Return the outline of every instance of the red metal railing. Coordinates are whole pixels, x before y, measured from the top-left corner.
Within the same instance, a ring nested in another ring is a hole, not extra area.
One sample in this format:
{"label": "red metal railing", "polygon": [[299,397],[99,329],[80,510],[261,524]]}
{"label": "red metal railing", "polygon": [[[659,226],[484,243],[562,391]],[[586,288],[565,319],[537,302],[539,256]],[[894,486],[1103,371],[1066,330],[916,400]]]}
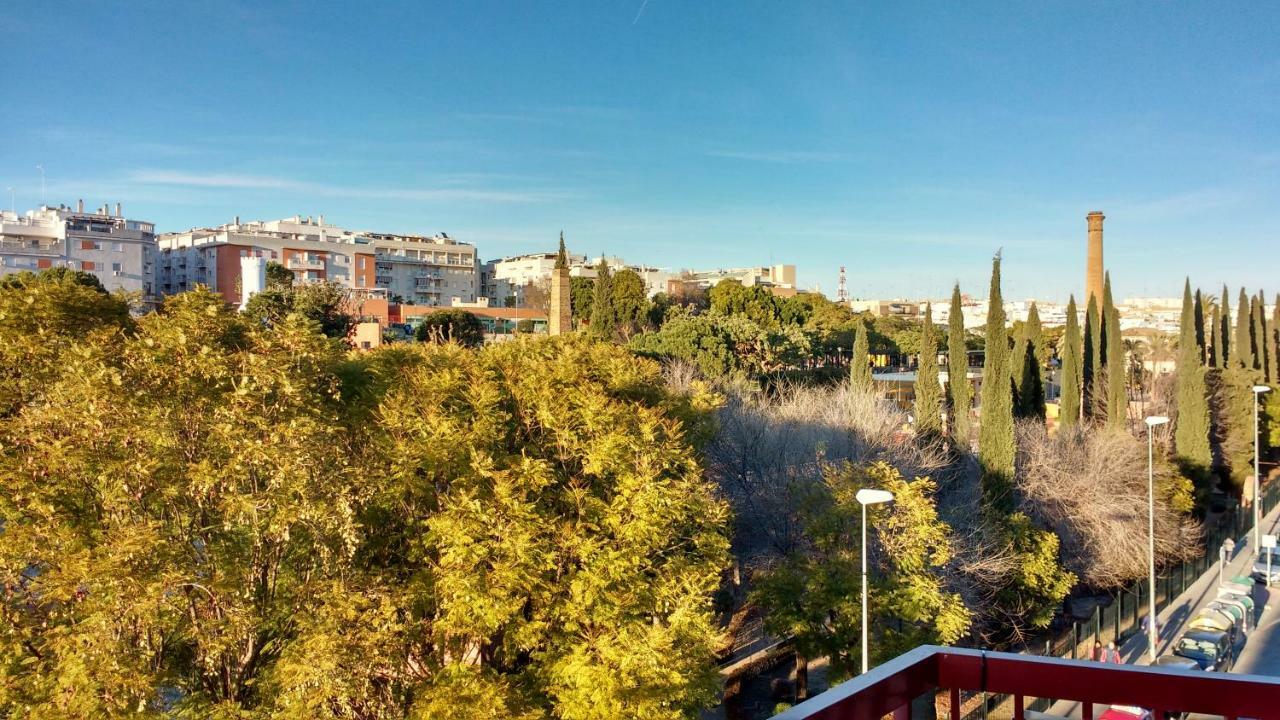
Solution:
{"label": "red metal railing", "polygon": [[927,693],[938,692],[949,698],[950,720],[961,719],[961,691],[1013,695],[1013,720],[1024,720],[1024,707],[1029,698],[1045,698],[1078,702],[1081,707],[1083,720],[1094,720],[1096,706],[1118,705],[1135,706],[1151,710],[1154,718],[1163,718],[1165,713],[1197,713],[1222,716],[1230,720],[1280,718],[1280,679],[1257,676],[1193,672],[1147,667],[1115,665],[967,649],[921,646],[776,716],[774,720],[879,720],[892,713],[894,720],[911,720],[911,701]]}

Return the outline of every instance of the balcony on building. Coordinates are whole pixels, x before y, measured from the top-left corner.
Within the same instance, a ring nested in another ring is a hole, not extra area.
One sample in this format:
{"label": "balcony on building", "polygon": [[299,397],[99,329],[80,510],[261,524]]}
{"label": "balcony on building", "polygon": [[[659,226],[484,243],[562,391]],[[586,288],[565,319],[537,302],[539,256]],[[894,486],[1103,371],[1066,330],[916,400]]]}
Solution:
{"label": "balcony on building", "polygon": [[970,649],[921,646],[789,709],[776,716],[774,720],[878,720],[890,716],[894,719],[986,717],[983,707],[996,699],[1005,700],[1013,708],[998,717],[1035,718],[1034,707],[1045,709],[1055,702],[1071,702],[1082,720],[1098,719],[1111,705],[1146,709],[1157,720],[1184,714],[1218,716],[1234,720],[1246,718],[1263,719],[1280,717],[1280,678],[1199,672],[1143,666],[1117,665]]}
{"label": "balcony on building", "polygon": [[289,269],[294,270],[322,270],[326,267],[323,258],[303,258],[295,256],[288,259],[286,264]]}

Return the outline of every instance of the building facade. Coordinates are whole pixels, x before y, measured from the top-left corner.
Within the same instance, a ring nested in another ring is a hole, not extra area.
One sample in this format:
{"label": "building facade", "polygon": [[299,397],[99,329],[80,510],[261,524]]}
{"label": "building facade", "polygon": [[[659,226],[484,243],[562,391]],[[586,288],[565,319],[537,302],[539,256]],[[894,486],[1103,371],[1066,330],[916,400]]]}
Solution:
{"label": "building facade", "polygon": [[123,218],[120,204],[116,204],[114,212],[105,205],[92,212],[84,212],[82,200],[75,209],[64,206],[39,208],[21,215],[8,211],[0,212],[0,275],[62,267],[94,274],[106,289],[140,293],[144,303],[153,303],[158,292],[155,282],[158,253],[154,223]]}
{"label": "building facade", "polygon": [[332,281],[353,290],[424,306],[449,306],[455,298],[463,302],[474,302],[480,287],[475,248],[443,235],[425,236],[353,231],[325,223],[323,215],[317,218],[297,216],[273,221],[234,222],[213,228],[201,228],[161,235],[157,282],[161,294],[173,294],[204,285],[234,302],[239,300],[240,257],[261,257],[280,264],[294,272],[296,283]]}

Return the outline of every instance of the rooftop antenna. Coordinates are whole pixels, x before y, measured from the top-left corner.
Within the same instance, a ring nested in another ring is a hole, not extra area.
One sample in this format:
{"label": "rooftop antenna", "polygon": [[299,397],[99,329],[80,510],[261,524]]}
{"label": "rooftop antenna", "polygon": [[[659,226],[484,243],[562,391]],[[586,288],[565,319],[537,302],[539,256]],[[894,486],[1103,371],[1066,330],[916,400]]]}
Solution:
{"label": "rooftop antenna", "polygon": [[839,271],[839,277],[837,291],[837,302],[842,303],[846,302],[848,299],[846,277],[846,270],[845,266],[840,266]]}
{"label": "rooftop antenna", "polygon": [[34,167],[40,171],[41,179],[41,205],[46,206],[46,190],[45,171],[42,164],[38,164]]}

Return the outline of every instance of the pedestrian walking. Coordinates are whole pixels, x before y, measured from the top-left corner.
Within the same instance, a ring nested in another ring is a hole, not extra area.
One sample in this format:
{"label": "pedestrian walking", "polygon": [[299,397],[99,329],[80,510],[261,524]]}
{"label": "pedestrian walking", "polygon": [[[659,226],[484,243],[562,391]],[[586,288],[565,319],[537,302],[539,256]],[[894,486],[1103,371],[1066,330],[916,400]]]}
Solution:
{"label": "pedestrian walking", "polygon": [[1105,662],[1116,664],[1122,664],[1123,662],[1116,646],[1114,642],[1110,642],[1107,647],[1106,654],[1106,658]]}
{"label": "pedestrian walking", "polygon": [[1105,658],[1104,649],[1100,641],[1095,641],[1092,653],[1092,660],[1099,662],[1105,662]]}

